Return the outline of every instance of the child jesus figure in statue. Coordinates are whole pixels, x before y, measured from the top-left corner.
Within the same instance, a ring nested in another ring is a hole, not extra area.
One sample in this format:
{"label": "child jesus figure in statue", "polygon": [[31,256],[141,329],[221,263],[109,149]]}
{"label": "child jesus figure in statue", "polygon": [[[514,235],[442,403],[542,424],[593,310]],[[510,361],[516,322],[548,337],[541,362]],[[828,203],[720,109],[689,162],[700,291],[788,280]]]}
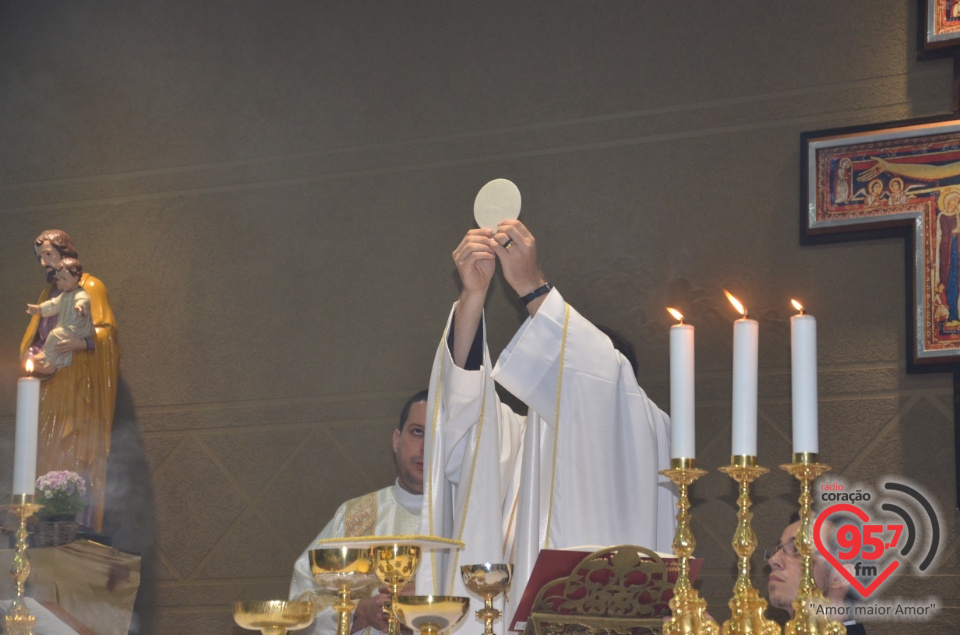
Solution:
{"label": "child jesus figure in statue", "polygon": [[36,360],[58,369],[71,365],[73,352],[56,352],[55,344],[72,336],[82,339],[92,336],[94,332],[90,310],[90,297],[79,285],[83,270],[79,260],[72,258],[63,258],[57,268],[55,279],[57,287],[62,292],[55,297],[39,304],[27,304],[27,313],[31,315],[39,314],[43,317],[58,315],[57,325],[48,335],[42,351],[32,357]]}

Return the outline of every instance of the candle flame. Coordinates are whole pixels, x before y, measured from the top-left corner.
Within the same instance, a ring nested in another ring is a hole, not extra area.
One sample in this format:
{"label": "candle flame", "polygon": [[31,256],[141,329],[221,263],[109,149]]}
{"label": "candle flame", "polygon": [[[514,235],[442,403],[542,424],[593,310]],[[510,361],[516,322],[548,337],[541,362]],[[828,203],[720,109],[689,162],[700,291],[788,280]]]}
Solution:
{"label": "candle flame", "polygon": [[728,291],[725,288],[723,291],[727,298],[733,306],[741,315],[745,317],[747,316],[747,312],[744,306]]}
{"label": "candle flame", "polygon": [[32,359],[28,359],[25,363],[25,371],[28,373],[33,373],[34,368],[34,364]]}
{"label": "candle flame", "polygon": [[791,299],[791,303],[795,309],[799,311],[800,314],[804,314],[804,308],[797,300],[793,299]]}
{"label": "candle flame", "polygon": [[684,317],[682,313],[671,307],[667,307],[666,310],[676,319],[682,324]]}

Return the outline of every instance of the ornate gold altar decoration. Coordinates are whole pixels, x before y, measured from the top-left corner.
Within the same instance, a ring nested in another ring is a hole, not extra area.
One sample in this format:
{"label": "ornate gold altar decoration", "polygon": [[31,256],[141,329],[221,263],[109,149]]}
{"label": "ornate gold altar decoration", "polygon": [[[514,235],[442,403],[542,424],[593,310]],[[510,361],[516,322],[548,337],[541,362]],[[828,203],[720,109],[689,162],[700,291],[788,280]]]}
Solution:
{"label": "ornate gold altar decoration", "polygon": [[5,632],[11,635],[33,635],[33,629],[36,623],[36,617],[30,614],[24,601],[24,591],[26,580],[30,573],[30,565],[27,555],[27,536],[26,521],[44,506],[33,503],[33,495],[18,494],[13,496],[13,504],[2,506],[2,509],[9,511],[20,521],[16,535],[16,552],[11,564],[10,575],[17,587],[17,594],[5,619]]}
{"label": "ornate gold altar decoration", "polygon": [[674,588],[674,597],[670,600],[671,618],[664,623],[663,631],[664,635],[719,635],[719,627],[706,612],[706,601],[699,597],[698,592],[692,586],[689,575],[689,559],[693,552],[696,544],[690,526],[690,505],[688,493],[688,486],[707,473],[703,470],[697,469],[695,459],[689,458],[671,459],[671,469],[660,472],[678,485],[677,524],[673,545],[680,564],[680,573]]}
{"label": "ornate gold altar decoration", "polygon": [[731,465],[718,468],[739,483],[738,512],[738,525],[731,544],[738,555],[738,577],[734,587],[734,594],[729,603],[731,618],[724,623],[722,629],[723,635],[781,635],[781,630],[778,624],[764,616],[768,604],[760,595],[758,590],[752,586],[750,579],[751,559],[758,542],[751,525],[752,515],[750,511],[751,501],[749,491],[751,482],[769,471],[765,468],[758,466],[756,456],[732,456]]}
{"label": "ornate gold altar decoration", "polygon": [[642,635],[660,633],[663,625],[663,615],[668,608],[673,587],[668,578],[668,565],[654,552],[639,546],[617,546],[595,552],[580,562],[569,576],[548,583],[541,588],[534,601],[524,635]]}
{"label": "ornate gold altar decoration", "polygon": [[829,466],[819,463],[817,453],[795,453],[791,464],[782,465],[781,468],[788,472],[800,481],[801,486],[800,503],[800,525],[794,542],[801,559],[801,577],[796,598],[793,603],[794,617],[785,624],[784,635],[845,635],[846,628],[843,624],[826,618],[823,614],[817,615],[816,606],[828,603],[821,591],[817,587],[812,577],[812,565],[811,561],[814,548],[812,533],[814,521],[812,506],[811,486],[813,481],[822,474],[830,470]]}

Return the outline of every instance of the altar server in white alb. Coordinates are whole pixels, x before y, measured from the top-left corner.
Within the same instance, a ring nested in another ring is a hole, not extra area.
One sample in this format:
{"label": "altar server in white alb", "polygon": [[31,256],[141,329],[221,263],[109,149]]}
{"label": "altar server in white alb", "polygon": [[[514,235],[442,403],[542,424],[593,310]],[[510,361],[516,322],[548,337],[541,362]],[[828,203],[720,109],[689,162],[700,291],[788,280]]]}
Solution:
{"label": "altar server in white alb", "polygon": [[[675,489],[658,471],[669,468],[669,419],[639,388],[634,368],[607,335],[571,308],[540,272],[534,235],[518,220],[506,220],[494,230],[469,230],[453,255],[464,289],[454,305],[435,359],[430,388],[426,437],[427,466],[421,532],[463,540],[465,550],[427,559],[418,578],[418,593],[469,595],[462,584],[459,566],[484,562],[512,562],[516,566],[509,601],[518,603],[540,549],[635,544],[670,553],[675,523]],[[505,278],[530,314],[492,367],[486,344],[483,306],[498,260]],[[497,399],[494,381],[530,406],[527,417],[519,416]],[[478,632],[483,623],[469,619],[460,633]],[[509,625],[514,608],[508,604],[505,617]]]}

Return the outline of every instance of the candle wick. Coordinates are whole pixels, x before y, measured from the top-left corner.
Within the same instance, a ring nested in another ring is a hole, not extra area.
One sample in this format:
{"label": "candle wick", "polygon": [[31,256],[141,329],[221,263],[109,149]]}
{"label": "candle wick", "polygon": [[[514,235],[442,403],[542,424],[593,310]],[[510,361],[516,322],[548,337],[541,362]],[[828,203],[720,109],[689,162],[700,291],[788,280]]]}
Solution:
{"label": "candle wick", "polygon": [[742,315],[743,320],[744,319],[748,319],[749,318],[749,314],[747,310],[745,308]]}

